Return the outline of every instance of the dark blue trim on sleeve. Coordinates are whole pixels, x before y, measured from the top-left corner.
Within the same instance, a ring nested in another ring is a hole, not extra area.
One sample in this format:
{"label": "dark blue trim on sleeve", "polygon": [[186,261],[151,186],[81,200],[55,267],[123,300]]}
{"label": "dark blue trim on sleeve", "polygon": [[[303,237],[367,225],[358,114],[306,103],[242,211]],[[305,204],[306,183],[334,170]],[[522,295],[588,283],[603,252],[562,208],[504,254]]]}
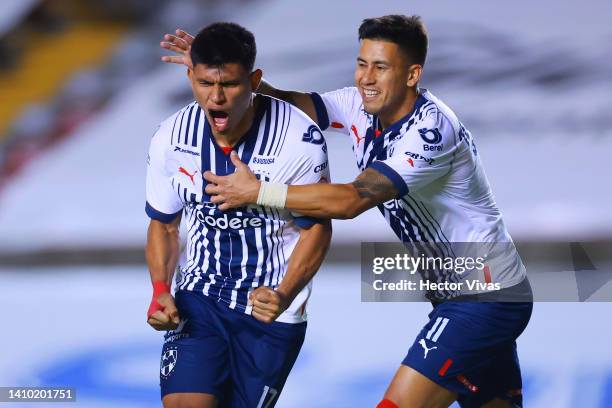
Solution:
{"label": "dark blue trim on sleeve", "polygon": [[302,217],[295,217],[294,220],[295,224],[301,229],[308,229],[313,226],[313,225],[322,223],[322,220],[316,218],[304,216]]}
{"label": "dark blue trim on sleeve", "polygon": [[399,192],[398,198],[407,194],[409,190],[404,180],[395,170],[385,163],[381,161],[375,161],[367,168],[372,168],[385,176],[390,179]]}
{"label": "dark blue trim on sleeve", "polygon": [[182,211],[182,209],[176,213],[170,214],[163,213],[159,211],[154,208],[146,201],[145,212],[151,219],[159,221],[163,223],[167,224],[173,221]]}
{"label": "dark blue trim on sleeve", "polygon": [[326,130],[330,124],[327,109],[321,97],[318,93],[312,92],[314,93],[310,93],[311,98],[314,104],[315,109],[317,116],[317,124],[321,130]]}

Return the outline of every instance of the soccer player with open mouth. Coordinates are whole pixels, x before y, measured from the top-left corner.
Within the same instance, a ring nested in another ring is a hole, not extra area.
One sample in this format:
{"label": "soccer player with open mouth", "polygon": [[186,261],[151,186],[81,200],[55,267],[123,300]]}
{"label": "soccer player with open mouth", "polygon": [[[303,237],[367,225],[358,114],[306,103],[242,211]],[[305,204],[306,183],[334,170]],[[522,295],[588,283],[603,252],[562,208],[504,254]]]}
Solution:
{"label": "soccer player with open mouth", "polygon": [[[278,183],[307,184],[328,180],[327,151],[322,134],[312,120],[294,106],[274,98],[252,93],[260,85],[262,71],[254,68],[256,49],[254,36],[241,26],[230,23],[217,23],[204,28],[193,40],[188,75],[196,100],[161,123],[150,144],[146,186],[146,212],[151,219],[148,231],[146,257],[153,284],[153,296],[147,315],[149,325],[158,330],[167,330],[161,358],[160,379],[162,401],[165,407],[234,407],[239,408],[274,407],[304,340],[307,319],[306,306],[311,290],[311,280],[324,259],[331,237],[331,221],[303,216],[297,213],[254,205],[230,211],[221,211],[205,192],[204,172],[228,175],[236,170],[229,153],[237,155],[262,180]],[[171,282],[179,257],[179,227],[182,218],[188,229],[184,263],[178,269],[174,297],[171,292]]]}
{"label": "soccer player with open mouth", "polygon": [[[491,291],[486,289],[470,294],[442,290],[429,293],[433,306],[428,322],[414,340],[378,407],[382,408],[447,407],[457,400],[462,407],[522,407],[522,382],[515,341],[528,324],[533,306],[526,271],[507,231],[490,189],[476,145],[470,133],[450,108],[428,90],[419,87],[428,48],[427,31],[417,16],[390,15],[364,20],[359,29],[360,48],[355,67],[355,86],[321,94],[279,90],[264,82],[258,91],[293,103],[315,120],[323,131],[329,127],[350,137],[360,174],[351,184],[315,184],[300,186],[259,180],[233,155],[234,173],[226,176],[206,172],[205,179],[211,183],[205,189],[220,209],[227,210],[255,203],[274,209],[289,209],[312,217],[349,219],[372,207],[378,207],[399,239],[407,245],[427,243],[443,254],[454,243],[505,244],[507,251],[501,255],[500,266],[478,271],[483,282],[492,283],[502,288],[499,292],[510,291],[527,295],[521,301],[509,302],[495,301],[479,302]],[[178,56],[164,57],[163,61],[190,64],[186,54],[192,38],[183,30],[174,35],[166,35],[162,47],[178,52]],[[439,282],[462,277],[442,274],[423,278]]]}

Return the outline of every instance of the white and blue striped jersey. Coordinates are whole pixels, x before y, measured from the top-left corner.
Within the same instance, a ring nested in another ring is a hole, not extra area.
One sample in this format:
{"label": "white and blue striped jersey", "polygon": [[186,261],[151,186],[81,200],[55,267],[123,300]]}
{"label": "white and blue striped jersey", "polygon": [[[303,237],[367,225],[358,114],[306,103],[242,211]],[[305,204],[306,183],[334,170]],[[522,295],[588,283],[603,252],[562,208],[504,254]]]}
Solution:
{"label": "white and blue striped jersey", "polygon": [[[146,185],[146,211],[150,218],[168,223],[182,212],[184,221],[188,230],[185,260],[177,288],[203,294],[226,304],[231,309],[250,314],[251,308],[247,301],[251,291],[260,286],[277,287],[286,273],[289,258],[298,240],[300,228],[307,228],[318,221],[285,211],[254,206],[223,212],[210,202],[210,197],[204,191],[206,183],[202,175],[209,170],[218,175],[227,175],[235,171],[229,156],[216,142],[204,112],[197,102],[193,102],[163,122],[151,140]],[[256,111],[252,126],[234,148],[243,162],[262,180],[291,184],[307,184],[329,181],[327,148],[321,131],[303,112],[289,104],[263,95],[257,95]],[[306,319],[305,308],[311,289],[310,282],[277,321],[292,323],[302,322]]]}
{"label": "white and blue striped jersey", "polygon": [[[385,129],[381,129],[378,117],[365,112],[359,91],[354,86],[322,94],[312,94],[321,130],[332,128],[350,135],[357,164],[361,171],[372,168],[387,176],[394,184],[399,192],[398,197],[379,206],[380,211],[400,240],[407,244],[426,243],[437,256],[453,257],[453,246],[457,243],[507,243],[496,247],[497,253],[488,254],[487,267],[478,272],[481,276],[469,275],[469,279],[477,279],[487,283],[496,283],[502,288],[514,286],[524,279],[526,271],[507,231],[495,201],[472,137],[450,108],[425,89],[421,89],[412,112]],[[468,278],[467,274],[459,276],[451,271],[438,271],[424,278],[441,282],[457,282]],[[460,292],[439,291],[434,297],[449,298],[460,294],[479,293],[488,290],[467,290],[466,285],[460,285],[465,289]]]}

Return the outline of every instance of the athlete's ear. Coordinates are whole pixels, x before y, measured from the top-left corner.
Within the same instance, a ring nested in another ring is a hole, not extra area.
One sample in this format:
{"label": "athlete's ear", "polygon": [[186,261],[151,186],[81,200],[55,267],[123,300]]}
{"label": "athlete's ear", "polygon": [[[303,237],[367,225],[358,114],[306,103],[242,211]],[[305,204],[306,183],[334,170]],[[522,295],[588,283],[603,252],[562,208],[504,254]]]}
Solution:
{"label": "athlete's ear", "polygon": [[250,80],[253,93],[254,92],[258,89],[261,83],[263,75],[263,73],[261,69],[255,69],[250,75]]}
{"label": "athlete's ear", "polygon": [[193,80],[193,69],[189,67],[187,69],[187,75],[190,81],[192,82]]}
{"label": "athlete's ear", "polygon": [[406,83],[408,87],[414,87],[419,83],[422,73],[423,67],[418,64],[414,64],[409,67],[408,72],[407,82]]}

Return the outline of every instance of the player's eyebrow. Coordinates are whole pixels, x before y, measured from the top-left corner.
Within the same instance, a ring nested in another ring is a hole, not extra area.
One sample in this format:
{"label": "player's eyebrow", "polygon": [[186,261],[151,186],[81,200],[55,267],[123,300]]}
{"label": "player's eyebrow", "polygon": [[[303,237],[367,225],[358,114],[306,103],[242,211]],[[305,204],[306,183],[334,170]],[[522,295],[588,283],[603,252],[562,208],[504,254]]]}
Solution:
{"label": "player's eyebrow", "polygon": [[[391,64],[387,61],[383,60],[375,60],[370,62],[373,64],[376,65],[389,65]],[[357,61],[360,62],[367,63],[369,62],[360,57],[357,57]]]}
{"label": "player's eyebrow", "polygon": [[211,80],[202,78],[198,78],[198,82],[205,84],[210,84],[210,85],[214,84],[218,84],[217,83],[222,86],[235,85],[241,84],[239,79],[227,80],[218,81],[216,80]]}
{"label": "player's eyebrow", "polygon": [[236,79],[232,80],[227,80],[219,82],[221,86],[232,85],[236,85],[240,84],[240,80]]}

